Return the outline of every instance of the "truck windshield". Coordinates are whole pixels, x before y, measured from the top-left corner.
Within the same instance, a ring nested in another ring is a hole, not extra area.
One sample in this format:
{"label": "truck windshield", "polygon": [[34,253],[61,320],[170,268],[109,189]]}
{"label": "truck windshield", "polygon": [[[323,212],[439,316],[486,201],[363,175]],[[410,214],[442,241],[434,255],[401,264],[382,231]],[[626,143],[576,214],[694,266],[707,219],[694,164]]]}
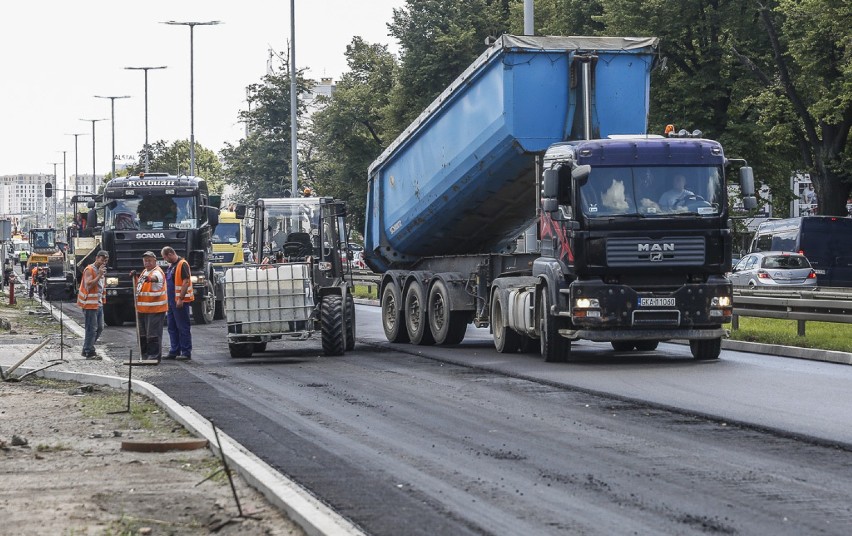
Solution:
{"label": "truck windshield", "polygon": [[654,217],[681,214],[711,217],[720,215],[724,204],[722,170],[716,166],[692,166],[638,167],[593,167],[587,181],[580,189],[581,209],[587,218],[623,216],[633,216]]}
{"label": "truck windshield", "polygon": [[240,240],[240,223],[220,222],[216,227],[212,239],[214,244],[237,244]]}
{"label": "truck windshield", "polygon": [[189,196],[155,195],[139,197],[130,197],[112,200],[105,204],[105,211],[104,230],[153,230],[176,229],[197,229],[199,224],[196,209],[196,198]]}
{"label": "truck windshield", "polygon": [[273,206],[267,205],[264,218],[266,227],[266,232],[264,240],[264,248],[273,252],[281,249],[285,243],[302,242],[309,240],[314,246],[318,234],[320,213],[318,204],[298,203]]}

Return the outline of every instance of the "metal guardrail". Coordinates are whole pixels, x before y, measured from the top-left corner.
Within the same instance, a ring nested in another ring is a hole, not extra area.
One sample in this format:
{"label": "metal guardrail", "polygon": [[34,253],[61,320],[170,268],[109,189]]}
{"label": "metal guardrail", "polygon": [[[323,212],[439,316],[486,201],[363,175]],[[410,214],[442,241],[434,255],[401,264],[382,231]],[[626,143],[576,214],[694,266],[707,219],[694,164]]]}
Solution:
{"label": "metal guardrail", "polygon": [[362,285],[368,287],[368,291],[372,295],[375,288],[376,295],[378,292],[378,288],[381,278],[381,274],[377,274],[367,269],[353,269],[350,281],[353,285]]}
{"label": "metal guardrail", "polygon": [[838,323],[852,323],[852,288],[843,288],[818,287],[805,289],[782,288],[776,289],[734,289],[732,328],[738,329],[738,316],[794,320],[798,321],[798,336],[805,336],[805,321],[814,321]]}

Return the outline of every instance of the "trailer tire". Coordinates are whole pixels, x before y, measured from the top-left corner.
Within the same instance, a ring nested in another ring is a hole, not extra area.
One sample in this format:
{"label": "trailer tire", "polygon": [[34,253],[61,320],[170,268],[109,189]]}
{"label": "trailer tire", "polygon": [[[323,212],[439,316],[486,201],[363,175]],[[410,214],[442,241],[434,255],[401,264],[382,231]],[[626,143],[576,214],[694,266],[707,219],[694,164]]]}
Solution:
{"label": "trailer tire", "polygon": [[245,343],[229,343],[228,344],[230,356],[233,358],[246,358],[251,357],[254,350],[254,343],[249,342]]}
{"label": "trailer tire", "polygon": [[634,341],[626,341],[620,340],[618,341],[611,341],[612,349],[618,352],[623,352],[632,351],[636,346]]}
{"label": "trailer tire", "polygon": [[520,350],[523,342],[522,336],[507,326],[504,320],[503,309],[503,305],[499,291],[494,294],[491,311],[491,323],[494,343],[496,350],[500,353],[515,353]]}
{"label": "trailer tire", "polygon": [[405,326],[410,342],[417,345],[433,345],[435,341],[429,325],[428,312],[428,304],[422,284],[419,281],[415,280],[408,285],[405,296]]}
{"label": "trailer tire", "polygon": [[721,351],[721,338],[717,338],[711,339],[690,340],[690,349],[694,359],[701,361],[715,360],[718,359]]}
{"label": "trailer tire", "polygon": [[344,353],[346,344],[343,326],[343,300],[341,296],[337,295],[327,295],[322,298],[321,311],[321,333],[323,353],[327,356],[338,356]]}
{"label": "trailer tire", "polygon": [[203,299],[196,299],[191,302],[192,314],[195,324],[200,325],[210,324],[213,320],[215,315],[215,291],[209,278],[206,283],[206,292]]}
{"label": "trailer tire", "polygon": [[542,290],[539,311],[540,316],[539,320],[540,332],[540,348],[541,354],[546,362],[562,363],[568,361],[571,349],[571,341],[559,335],[556,319],[549,314],[550,307],[548,293],[546,288]]}
{"label": "trailer tire", "polygon": [[404,311],[402,307],[401,293],[399,287],[392,281],[385,285],[382,292],[381,301],[382,324],[386,337],[390,343],[404,343],[409,341],[404,319]]}
{"label": "trailer tire", "polygon": [[346,321],[346,351],[350,351],[354,349],[355,345],[356,329],[355,304],[353,296],[347,292],[346,302],[347,306],[346,308],[347,312]]}
{"label": "trailer tire", "polygon": [[119,327],[123,325],[124,321],[121,315],[119,309],[115,305],[105,304],[103,308],[104,323],[108,326],[113,327]]}
{"label": "trailer tire", "polygon": [[464,338],[467,326],[467,315],[459,311],[451,311],[449,293],[445,282],[439,279],[434,284],[429,292],[428,309],[428,318],[430,330],[437,345],[455,345],[460,343]]}

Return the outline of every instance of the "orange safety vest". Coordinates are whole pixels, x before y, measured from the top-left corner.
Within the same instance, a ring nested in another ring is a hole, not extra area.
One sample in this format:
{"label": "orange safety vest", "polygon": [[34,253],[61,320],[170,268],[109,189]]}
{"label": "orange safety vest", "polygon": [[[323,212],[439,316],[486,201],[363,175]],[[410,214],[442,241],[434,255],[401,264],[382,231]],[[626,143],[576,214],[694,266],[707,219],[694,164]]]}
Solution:
{"label": "orange safety vest", "polygon": [[31,284],[36,286],[37,282],[37,275],[38,271],[37,267],[34,267],[31,272]]}
{"label": "orange safety vest", "polygon": [[[138,280],[136,289],[137,293],[137,311],[140,313],[164,313],[168,311],[167,290],[165,279],[165,275],[160,267],[158,266],[151,270],[144,270]],[[148,277],[148,281],[143,281],[144,277]]]}
{"label": "orange safety vest", "polygon": [[[100,305],[106,303],[105,294],[105,283],[103,279],[98,279],[97,271],[93,264],[89,264],[84,270],[82,279],[77,296],[77,305],[84,310],[89,309],[98,309]],[[91,274],[90,280],[96,280],[97,286],[97,290],[90,290],[85,284],[87,271]]]}
{"label": "orange safety vest", "polygon": [[[180,296],[180,294],[184,279],[182,277],[181,263],[186,264],[188,272],[190,267],[188,263],[184,258],[180,258],[176,264],[174,273],[175,285],[175,299]],[[187,292],[183,300],[185,302],[190,302],[194,301],[194,294],[192,282],[190,277]]]}

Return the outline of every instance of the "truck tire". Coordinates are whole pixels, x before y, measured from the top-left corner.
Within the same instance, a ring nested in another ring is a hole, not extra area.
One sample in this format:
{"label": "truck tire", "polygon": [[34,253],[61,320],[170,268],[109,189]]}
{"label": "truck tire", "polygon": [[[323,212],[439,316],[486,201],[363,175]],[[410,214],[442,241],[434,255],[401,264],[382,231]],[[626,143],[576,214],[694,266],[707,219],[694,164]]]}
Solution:
{"label": "truck tire", "polygon": [[322,298],[321,311],[321,333],[323,353],[327,356],[338,356],[344,353],[346,344],[343,326],[343,299],[338,295],[327,295]]}
{"label": "truck tire", "polygon": [[540,302],[539,312],[540,340],[540,348],[541,354],[546,362],[562,363],[568,361],[570,355],[571,345],[571,341],[559,335],[558,330],[558,326],[554,317],[549,314],[550,306],[546,287],[542,292]]}
{"label": "truck tire", "polygon": [[657,349],[659,341],[651,340],[641,340],[635,342],[635,347],[637,351],[653,351]]}
{"label": "truck tire", "polygon": [[346,327],[346,351],[350,351],[354,349],[355,345],[356,329],[355,305],[353,296],[347,293],[346,302],[347,306]]}
{"label": "truck tire", "polygon": [[229,342],[228,344],[230,356],[233,358],[246,358],[251,357],[254,350],[254,343],[249,342],[245,343],[233,343]]}
{"label": "truck tire", "polygon": [[382,322],[385,335],[389,342],[396,343],[404,343],[409,341],[407,332],[405,325],[400,289],[395,282],[389,282],[383,289],[381,298]]}
{"label": "truck tire", "polygon": [[204,299],[196,299],[191,303],[192,313],[195,324],[200,325],[204,325],[209,324],[213,321],[215,313],[215,292],[212,283],[208,278],[206,285],[206,293]]}
{"label": "truck tire", "polygon": [[[118,307],[114,306],[116,305],[105,304],[103,308],[104,323],[108,326],[113,327],[119,327],[123,325],[124,321]],[[132,309],[133,308],[132,304],[128,306]]]}
{"label": "truck tire", "polygon": [[634,350],[635,345],[634,341],[626,341],[620,340],[618,341],[611,341],[611,344],[614,350],[618,352],[625,352]]}
{"label": "truck tire", "polygon": [[500,297],[500,293],[496,292],[493,299],[491,311],[491,324],[494,342],[496,350],[500,353],[515,353],[519,351],[523,342],[522,336],[507,326],[504,321],[503,314],[504,305]]}
{"label": "truck tire", "polygon": [[702,361],[709,360],[715,360],[719,358],[721,347],[721,338],[716,338],[714,339],[710,339],[690,340],[690,349],[694,359]]}
{"label": "truck tire", "polygon": [[213,319],[218,320],[224,319],[225,315],[224,314],[224,301],[216,301],[215,304]]}
{"label": "truck tire", "polygon": [[405,298],[405,327],[407,331],[410,342],[417,345],[432,345],[435,341],[429,325],[428,314],[428,304],[422,284],[415,280],[407,287]]}
{"label": "truck tire", "polygon": [[445,281],[437,280],[430,290],[428,304],[428,318],[430,330],[433,335],[436,344],[443,345],[455,345],[460,343],[464,338],[467,326],[467,317],[464,313],[457,311],[451,311],[450,306],[449,293]]}

